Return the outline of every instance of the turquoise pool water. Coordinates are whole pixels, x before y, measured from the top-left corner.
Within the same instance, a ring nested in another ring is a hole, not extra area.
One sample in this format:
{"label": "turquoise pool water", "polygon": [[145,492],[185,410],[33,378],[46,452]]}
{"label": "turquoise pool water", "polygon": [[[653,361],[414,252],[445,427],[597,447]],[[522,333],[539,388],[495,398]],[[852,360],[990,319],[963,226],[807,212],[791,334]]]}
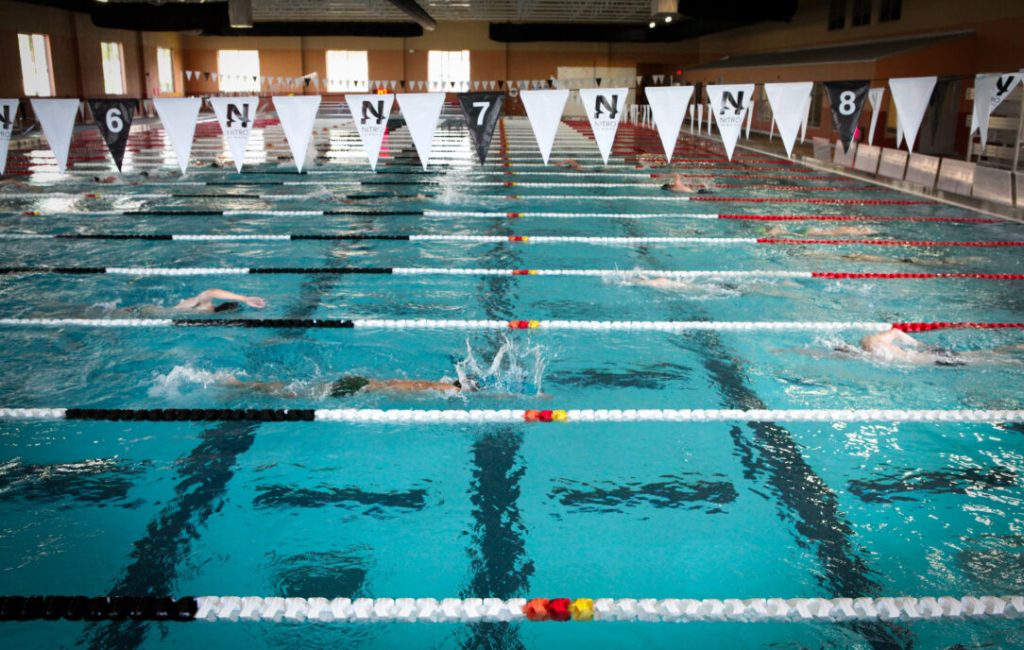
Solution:
{"label": "turquoise pool water", "polygon": [[[607,424],[456,426],[416,425],[101,423],[0,422],[0,593],[452,597],[646,597],[716,598],[1019,594],[1024,588],[1021,427],[977,424]],[[991,353],[964,367],[910,366],[833,353],[839,342],[856,343],[860,332],[638,332],[49,328],[15,327],[2,329],[0,403],[18,407],[723,408],[1021,408],[1022,351]],[[525,122],[507,120],[509,167],[475,165],[464,129],[446,129],[435,140],[440,166],[422,174],[399,131],[377,175],[366,175],[354,137],[341,127],[318,137],[329,163],[299,177],[258,151],[281,153],[279,129],[259,130],[244,175],[200,168],[186,180],[225,184],[180,186],[172,175],[136,185],[97,186],[84,175],[53,179],[42,166],[33,179],[45,192],[26,198],[0,195],[4,233],[237,234],[443,234],[623,236],[796,237],[837,223],[690,219],[686,215],[721,213],[977,217],[949,206],[696,202],[665,194],[649,173],[623,164],[601,171],[593,145],[567,129],[555,152],[593,167],[577,172],[540,167]],[[674,291],[631,283],[622,277],[321,275],[153,276],[27,274],[0,276],[0,317],[143,317],[212,286],[266,298],[267,308],[237,317],[777,321],[1020,321],[1024,299],[1017,282],[967,279],[889,280],[764,279],[706,280]],[[624,245],[378,241],[174,241],[0,240],[3,266],[278,267],[377,267],[1022,273],[1016,248],[669,244]],[[860,624],[526,624],[432,625],[3,623],[0,638],[6,647],[489,647],[1024,647],[1024,634],[1014,621]],[[841,178],[786,181],[787,175],[820,173],[785,166],[745,173],[771,161],[743,157],[718,184],[764,185],[764,173],[786,186],[847,188],[840,191],[718,188],[717,197],[909,199]],[[322,396],[322,385],[348,373],[372,378],[449,379],[472,358],[486,390],[466,395],[361,393],[341,400]],[[1000,241],[1021,239],[1020,224],[917,221],[853,223],[870,231],[827,238]],[[952,330],[920,335],[929,344],[978,353],[1022,343],[1019,331]],[[301,395],[293,399],[221,386],[227,376],[283,383]],[[366,214],[375,211],[525,212],[524,218]],[[436,194],[422,199],[341,201],[344,195],[381,191]],[[606,187],[495,187],[511,178],[514,182],[607,183]],[[714,150],[686,138],[683,156],[710,160]],[[304,216],[259,213],[276,210],[340,210],[351,214]],[[528,212],[614,213],[623,216],[533,217]],[[93,213],[179,209],[173,217]],[[200,157],[223,151],[209,137],[196,143]],[[203,210],[252,211],[224,216],[188,215]],[[293,195],[299,198],[234,198],[230,195]],[[174,162],[154,157],[166,173]]]}

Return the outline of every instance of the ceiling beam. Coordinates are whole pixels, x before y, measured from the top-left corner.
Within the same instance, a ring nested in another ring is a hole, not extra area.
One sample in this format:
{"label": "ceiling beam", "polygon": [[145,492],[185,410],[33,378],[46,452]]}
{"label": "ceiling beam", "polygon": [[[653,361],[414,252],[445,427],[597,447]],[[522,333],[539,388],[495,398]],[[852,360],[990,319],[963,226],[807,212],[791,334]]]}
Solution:
{"label": "ceiling beam", "polygon": [[429,31],[433,31],[437,24],[434,18],[414,0],[388,0],[390,3],[403,12],[422,28]]}

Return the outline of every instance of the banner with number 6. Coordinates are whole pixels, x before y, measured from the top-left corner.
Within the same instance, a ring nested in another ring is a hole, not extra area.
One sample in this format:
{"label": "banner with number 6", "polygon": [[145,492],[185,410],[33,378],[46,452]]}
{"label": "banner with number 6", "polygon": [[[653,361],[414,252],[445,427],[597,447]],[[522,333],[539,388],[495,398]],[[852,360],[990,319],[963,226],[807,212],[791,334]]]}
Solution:
{"label": "banner with number 6", "polygon": [[121,171],[123,159],[137,101],[133,99],[120,100],[100,99],[90,99],[88,104],[101,135],[107,145],[119,172]]}
{"label": "banner with number 6", "polygon": [[463,113],[466,118],[470,132],[480,163],[484,164],[491,141],[500,116],[505,94],[496,92],[458,93],[458,99]]}

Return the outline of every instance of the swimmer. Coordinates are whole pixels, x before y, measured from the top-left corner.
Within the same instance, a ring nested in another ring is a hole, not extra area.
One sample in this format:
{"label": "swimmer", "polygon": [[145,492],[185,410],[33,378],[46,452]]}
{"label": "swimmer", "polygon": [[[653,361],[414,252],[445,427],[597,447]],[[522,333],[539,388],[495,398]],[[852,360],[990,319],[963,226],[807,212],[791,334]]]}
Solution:
{"label": "swimmer", "polygon": [[209,289],[193,297],[179,301],[171,310],[177,312],[206,313],[219,313],[238,310],[242,303],[257,309],[262,309],[267,305],[263,298],[255,296],[245,296],[221,289]]}
{"label": "swimmer", "polygon": [[0,180],[0,187],[33,192],[43,192],[44,188],[25,181],[11,178]]}
{"label": "swimmer", "polygon": [[658,156],[654,154],[640,154],[635,165],[635,169],[642,169],[663,168],[668,165]]}
{"label": "swimmer", "polygon": [[843,343],[835,346],[834,351],[846,354],[864,352],[877,360],[888,362],[893,361],[918,365],[961,366],[980,361],[994,361],[993,354],[1002,354],[1024,350],[1024,344],[999,347],[988,351],[956,352],[935,346],[928,346],[898,328],[892,329],[866,336],[859,341],[859,348]]}
{"label": "swimmer", "polygon": [[425,393],[432,392],[449,394],[475,392],[480,389],[474,380],[467,379],[465,384],[458,380],[448,381],[415,380],[397,379],[371,379],[357,375],[345,375],[332,382],[318,385],[304,393],[283,382],[242,381],[233,375],[221,381],[218,385],[269,395],[286,398],[319,397],[343,398],[362,393]]}
{"label": "swimmer", "polygon": [[696,186],[688,184],[684,181],[681,173],[667,176],[673,180],[661,186],[661,189],[672,192],[695,194],[708,194],[713,191],[705,185]]}
{"label": "swimmer", "polygon": [[555,163],[555,166],[558,167],[568,168],[577,171],[582,171],[584,168],[577,160],[573,159],[567,159]]}
{"label": "swimmer", "polygon": [[715,298],[725,298],[739,296],[745,293],[757,293],[761,295],[796,299],[800,298],[800,294],[785,289],[801,289],[800,284],[787,280],[780,283],[748,282],[743,283],[714,280],[701,282],[669,277],[654,277],[636,276],[623,279],[623,283],[666,291],[693,294],[698,297]]}
{"label": "swimmer", "polygon": [[852,236],[866,236],[878,234],[878,231],[872,228],[864,226],[846,226],[824,227],[811,226],[795,232],[791,231],[784,226],[773,226],[764,232],[765,235],[775,237],[792,237],[796,236],[817,237]]}
{"label": "swimmer", "polygon": [[336,199],[341,203],[350,204],[362,201],[381,199],[410,201],[421,200],[427,200],[436,198],[436,195],[419,193],[412,195],[407,195],[391,193],[373,193],[375,194],[353,195],[347,195],[343,198]]}

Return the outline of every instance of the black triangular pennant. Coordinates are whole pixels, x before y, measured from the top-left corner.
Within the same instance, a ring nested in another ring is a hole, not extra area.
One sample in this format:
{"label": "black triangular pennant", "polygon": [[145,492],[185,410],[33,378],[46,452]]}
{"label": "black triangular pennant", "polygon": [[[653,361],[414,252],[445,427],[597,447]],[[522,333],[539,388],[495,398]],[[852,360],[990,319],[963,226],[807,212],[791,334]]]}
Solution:
{"label": "black triangular pennant", "polygon": [[838,131],[840,140],[843,146],[844,153],[848,153],[850,144],[853,139],[864,104],[870,89],[870,81],[844,81],[842,82],[829,82],[824,84],[831,106],[834,127]]}
{"label": "black triangular pennant", "polygon": [[596,80],[596,84],[599,88],[600,87],[602,79],[603,78],[597,77]]}
{"label": "black triangular pennant", "polygon": [[465,117],[481,164],[485,162],[488,149],[501,113],[504,97],[504,93],[488,92],[458,93],[459,104]]}
{"label": "black triangular pennant", "polygon": [[203,75],[204,75],[204,79],[208,81],[210,78],[210,72],[204,72]]}
{"label": "black triangular pennant", "polygon": [[402,89],[405,89],[406,85],[406,81],[404,79],[400,81],[400,85]]}
{"label": "black triangular pennant", "polygon": [[502,80],[498,80],[497,82],[499,89],[503,89],[504,83],[504,81]]}
{"label": "black triangular pennant", "polygon": [[88,100],[89,106],[101,134],[104,139],[119,171],[120,171],[137,101],[132,99],[115,100],[107,99]]}

